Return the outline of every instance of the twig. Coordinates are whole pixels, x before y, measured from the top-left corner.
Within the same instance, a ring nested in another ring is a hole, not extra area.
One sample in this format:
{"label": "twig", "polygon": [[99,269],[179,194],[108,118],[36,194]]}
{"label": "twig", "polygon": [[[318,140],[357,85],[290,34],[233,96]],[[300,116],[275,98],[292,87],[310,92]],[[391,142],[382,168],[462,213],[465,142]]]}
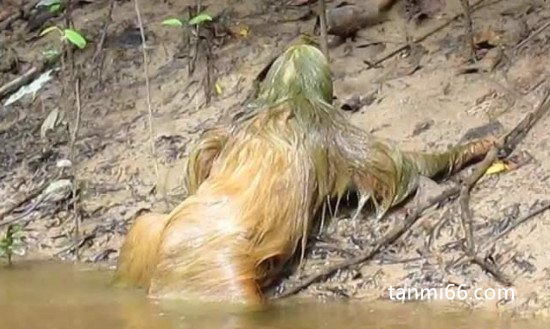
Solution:
{"label": "twig", "polygon": [[[507,285],[511,285],[511,281],[504,276],[497,267],[478,257],[475,246],[472,225],[473,219],[469,205],[470,191],[476,183],[484,174],[491,165],[500,155],[505,157],[509,156],[523,138],[540,118],[548,111],[549,107],[548,100],[550,96],[550,89],[548,89],[534,112],[527,115],[508,133],[501,137],[486,155],[483,161],[478,163],[474,171],[462,184],[459,198],[459,202],[461,211],[461,222],[466,240],[466,257],[490,273],[499,281]],[[456,264],[462,257],[453,263]]]}
{"label": "twig", "polygon": [[[72,15],[72,0],[67,0],[66,7],[65,18],[65,22],[66,28],[73,28]],[[71,78],[70,82],[72,82],[75,77],[75,64],[73,50],[71,46],[68,46],[67,49],[68,60],[70,65],[71,65]]]}
{"label": "twig", "polygon": [[159,173],[158,162],[156,158],[155,143],[154,139],[153,124],[153,120],[151,100],[150,91],[150,86],[148,74],[148,60],[147,55],[145,34],[139,8],[138,0],[134,0],[135,10],[139,26],[142,42],[142,50],[144,65],[144,71],[146,87],[146,95],[148,111],[149,131],[150,149],[152,158],[153,158],[157,182],[158,186],[159,178]]}
{"label": "twig", "polygon": [[[0,222],[0,228],[11,225],[12,224],[19,221],[27,216],[32,212],[37,209],[39,205],[40,205],[45,201],[46,197],[47,196],[40,196],[34,204],[32,204],[30,208],[26,210],[21,214],[13,218],[6,221]],[[29,222],[29,220],[28,220],[24,222]]]}
{"label": "twig", "polygon": [[75,87],[76,110],[76,115],[70,141],[70,161],[74,164],[75,154],[74,150],[80,124],[81,116],[81,111],[80,88],[80,78],[77,77],[75,80],[75,84],[74,89]]}
{"label": "twig", "polygon": [[436,224],[431,230],[427,237],[426,243],[424,244],[428,247],[425,249],[430,250],[434,240],[439,236],[440,232],[443,227],[448,221],[450,218],[449,214],[451,210],[447,209],[442,215],[440,219]]}
{"label": "twig", "polygon": [[99,57],[99,61],[96,66],[97,76],[99,86],[103,85],[102,84],[102,76],[104,64],[104,56],[100,56],[102,53],[103,47],[106,39],[108,27],[112,20],[112,13],[114,8],[115,0],[110,0],[108,14],[103,26],[101,36],[96,48],[95,52],[92,58],[92,62],[96,62]]}
{"label": "twig", "polygon": [[[418,43],[423,41],[434,34],[440,31],[449,25],[456,20],[463,16],[463,12],[454,16],[447,21],[438,26],[422,35],[413,39],[411,43]],[[387,60],[400,53],[409,47],[409,44],[404,44],[391,51],[385,55],[373,62],[372,65],[374,67],[379,66],[383,62]],[[486,0],[479,0],[469,7],[471,8],[470,14],[481,8],[480,4]]]}
{"label": "twig", "polygon": [[459,199],[459,203],[461,211],[461,222],[466,238],[466,249],[468,254],[472,254],[474,251],[474,245],[472,223],[472,215],[469,206],[470,190],[483,175],[496,159],[498,154],[498,147],[492,147],[481,162],[477,164],[472,174],[466,178],[466,179],[462,184]]}
{"label": "twig", "polygon": [[40,68],[36,67],[32,67],[22,75],[7,83],[0,87],[0,99],[8,95],[35,78],[40,72]]}
{"label": "twig", "polygon": [[[196,24],[195,29],[195,50],[189,64],[189,75],[192,75],[194,73],[196,62],[200,48],[199,48],[201,40],[200,37],[200,24]],[[191,11],[190,9],[189,12],[189,19],[193,19],[192,18],[193,15],[198,15],[199,14],[201,9],[201,5],[200,0],[196,0],[196,5],[195,12],[192,16]]]}
{"label": "twig", "polygon": [[212,53],[212,49],[211,38],[209,37],[205,40],[206,46],[205,57],[206,61],[206,65],[205,88],[205,101],[206,105],[209,105],[211,101],[213,87],[212,84],[213,64]]}
{"label": "twig", "polygon": [[[70,155],[71,167],[73,172],[72,189],[73,211],[75,230],[74,239],[78,242],[80,235],[80,224],[79,215],[76,196],[77,184],[76,168],[75,157],[75,151],[74,149],[76,140],[78,135],[78,131],[80,126],[81,114],[81,108],[80,85],[80,78],[76,77],[74,86],[76,102],[76,116],[70,142]],[[76,259],[80,261],[80,255],[78,247],[75,251]]]}
{"label": "twig", "polygon": [[325,0],[319,0],[319,8],[318,6],[319,14],[320,25],[321,43],[321,49],[328,61],[330,61],[328,46],[327,27],[326,11],[326,7]]}
{"label": "twig", "polygon": [[55,254],[55,256],[59,256],[63,254],[68,254],[74,251],[78,256],[78,250],[87,242],[95,238],[97,234],[96,232],[92,232],[92,233],[86,235],[82,238],[76,241],[71,245],[59,251]]}
{"label": "twig", "polygon": [[[74,238],[77,242],[80,234],[79,229],[78,207],[76,198],[77,180],[76,174],[75,153],[74,147],[79,129],[81,112],[80,95],[80,80],[79,73],[76,67],[73,50],[71,46],[63,43],[67,50],[68,63],[70,68],[68,80],[64,84],[63,93],[67,93],[68,86],[71,86],[74,82],[73,91],[76,103],[76,111],[74,127],[73,127],[71,135],[69,151],[69,156],[71,163],[71,169],[73,176],[72,183],[73,205],[73,213],[75,224],[75,229]],[[73,28],[72,13],[72,0],[67,0],[66,6],[66,10],[64,18],[66,28]],[[72,108],[74,104],[71,104],[70,99],[67,94],[66,101],[66,107],[67,111]],[[79,250],[76,250],[76,261],[80,260],[79,254]]]}
{"label": "twig", "polygon": [[473,28],[471,16],[471,9],[468,0],[460,0],[460,2],[464,12],[464,16],[466,25],[466,33],[468,40],[469,43],[468,56],[471,61],[475,61],[476,59],[475,43],[474,41]]}
{"label": "twig", "polygon": [[[7,209],[0,213],[0,221],[3,220],[4,217],[12,212],[24,204],[40,195],[49,185],[52,182],[46,182],[39,187],[29,193],[20,200],[20,201],[9,207]],[[0,222],[0,226],[2,224],[4,224]]]}
{"label": "twig", "polygon": [[381,250],[390,245],[402,236],[420,217],[423,212],[434,205],[442,202],[451,197],[455,196],[460,192],[460,188],[457,186],[453,186],[448,188],[438,195],[429,199],[422,203],[408,214],[406,215],[404,220],[399,222],[402,223],[393,229],[380,239],[370,251],[340,263],[334,264],[317,274],[311,276],[296,286],[277,296],[274,298],[284,298],[292,295],[307,287],[313,283],[326,277],[338,271],[370,260],[381,251]]}
{"label": "twig", "polygon": [[517,45],[514,48],[515,51],[517,51],[526,44],[530,41],[535,37],[545,30],[546,28],[550,27],[550,19],[548,22],[543,25],[538,29],[521,42]]}
{"label": "twig", "polygon": [[510,155],[515,148],[532,128],[544,115],[548,113],[550,106],[549,97],[550,99],[550,87],[547,87],[543,97],[541,101],[534,112],[527,114],[522,120],[514,129],[504,136],[503,141],[503,145],[500,151],[499,157],[506,157]]}
{"label": "twig", "polygon": [[115,0],[110,0],[109,5],[109,7],[107,17],[103,25],[101,34],[100,39],[96,47],[96,49],[92,58],[92,62],[95,62],[98,57],[100,54],[103,48],[104,43],[106,39],[108,26],[112,21],[112,13],[114,8]]}
{"label": "twig", "polygon": [[52,58],[42,61],[38,63],[21,75],[0,87],[0,100],[9,95],[17,91],[21,87],[25,85],[33,80],[39,75],[48,69],[54,66],[59,60],[63,58],[63,54],[58,54]]}

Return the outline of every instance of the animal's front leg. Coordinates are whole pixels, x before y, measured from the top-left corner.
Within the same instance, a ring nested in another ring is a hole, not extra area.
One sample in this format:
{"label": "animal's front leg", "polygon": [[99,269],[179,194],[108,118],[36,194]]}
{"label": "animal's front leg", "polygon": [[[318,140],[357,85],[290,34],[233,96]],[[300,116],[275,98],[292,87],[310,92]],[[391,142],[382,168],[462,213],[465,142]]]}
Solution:
{"label": "animal's front leg", "polygon": [[377,218],[381,219],[391,207],[399,203],[416,190],[418,181],[418,172],[413,164],[396,148],[391,145],[373,140],[365,134],[351,151],[348,155],[348,163],[350,163],[351,179],[353,185],[358,194],[359,200],[358,209],[354,216],[355,219],[365,206],[368,201],[372,201],[375,208]]}

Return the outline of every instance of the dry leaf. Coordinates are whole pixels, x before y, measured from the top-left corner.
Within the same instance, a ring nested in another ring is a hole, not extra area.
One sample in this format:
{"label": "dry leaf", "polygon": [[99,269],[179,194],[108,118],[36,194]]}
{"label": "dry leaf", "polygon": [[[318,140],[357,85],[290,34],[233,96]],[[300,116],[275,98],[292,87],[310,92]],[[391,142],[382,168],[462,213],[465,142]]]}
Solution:
{"label": "dry leaf", "polygon": [[487,175],[496,174],[507,171],[510,169],[509,167],[504,161],[498,160],[499,161],[495,161],[486,171],[485,174]]}

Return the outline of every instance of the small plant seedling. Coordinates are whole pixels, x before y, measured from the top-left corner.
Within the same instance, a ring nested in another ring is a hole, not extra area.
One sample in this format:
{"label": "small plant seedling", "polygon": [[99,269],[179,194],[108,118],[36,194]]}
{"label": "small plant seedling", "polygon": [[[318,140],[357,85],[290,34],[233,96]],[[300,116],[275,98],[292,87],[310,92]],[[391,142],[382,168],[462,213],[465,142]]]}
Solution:
{"label": "small plant seedling", "polygon": [[68,28],[66,29],[61,29],[56,26],[52,26],[43,30],[40,34],[40,36],[43,36],[54,31],[57,31],[61,35],[61,39],[64,43],[67,40],[76,46],[81,49],[85,48],[87,44],[86,39],[80,33],[73,29]]}
{"label": "small plant seedling", "polygon": [[[182,19],[178,18],[169,18],[165,20],[160,24],[173,27],[195,27],[194,35],[197,41],[195,44],[197,48],[197,53],[193,56],[192,56],[188,67],[190,75],[193,74],[197,57],[199,42],[201,42],[201,38],[197,35],[199,27],[205,23],[211,21],[213,21],[213,17],[207,13],[203,12],[196,15],[189,20]],[[204,89],[207,89],[207,104],[210,100],[210,90],[212,89],[210,77],[210,73],[208,61],[209,61],[207,56],[207,82]],[[216,83],[215,90],[218,95],[219,95],[223,92],[220,85]],[[184,37],[189,46],[189,36],[186,29],[184,29]],[[189,55],[189,48],[187,48]]]}
{"label": "small plant seedling", "polygon": [[212,21],[213,20],[212,16],[206,13],[201,13],[191,18],[188,22],[184,19],[176,18],[169,18],[163,21],[162,24],[163,25],[175,27],[181,27],[185,25],[193,26],[194,25],[201,25],[208,21]]}
{"label": "small plant seedling", "polygon": [[19,225],[9,225],[4,238],[0,239],[0,257],[6,258],[10,267],[12,264],[12,259],[13,255],[23,255],[25,252],[25,244],[22,238],[23,238],[22,227]]}

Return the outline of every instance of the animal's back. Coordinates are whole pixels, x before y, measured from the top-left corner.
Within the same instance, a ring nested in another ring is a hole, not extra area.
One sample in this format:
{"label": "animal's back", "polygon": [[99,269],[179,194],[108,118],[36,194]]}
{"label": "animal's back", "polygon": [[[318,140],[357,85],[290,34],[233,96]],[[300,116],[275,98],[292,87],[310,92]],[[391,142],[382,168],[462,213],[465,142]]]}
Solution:
{"label": "animal's back", "polygon": [[302,140],[307,135],[298,135],[295,129],[289,128],[289,116],[283,112],[281,116],[273,116],[268,113],[258,116],[253,123],[236,133],[231,144],[225,146],[219,157],[214,163],[209,177],[201,184],[196,193],[187,199],[170,214],[170,220],[163,233],[158,257],[159,261],[151,283],[150,294],[157,297],[185,299],[259,301],[261,297],[260,286],[268,283],[273,274],[290,258],[307,229],[307,225],[314,209],[312,189],[316,186],[314,177],[315,169]]}

